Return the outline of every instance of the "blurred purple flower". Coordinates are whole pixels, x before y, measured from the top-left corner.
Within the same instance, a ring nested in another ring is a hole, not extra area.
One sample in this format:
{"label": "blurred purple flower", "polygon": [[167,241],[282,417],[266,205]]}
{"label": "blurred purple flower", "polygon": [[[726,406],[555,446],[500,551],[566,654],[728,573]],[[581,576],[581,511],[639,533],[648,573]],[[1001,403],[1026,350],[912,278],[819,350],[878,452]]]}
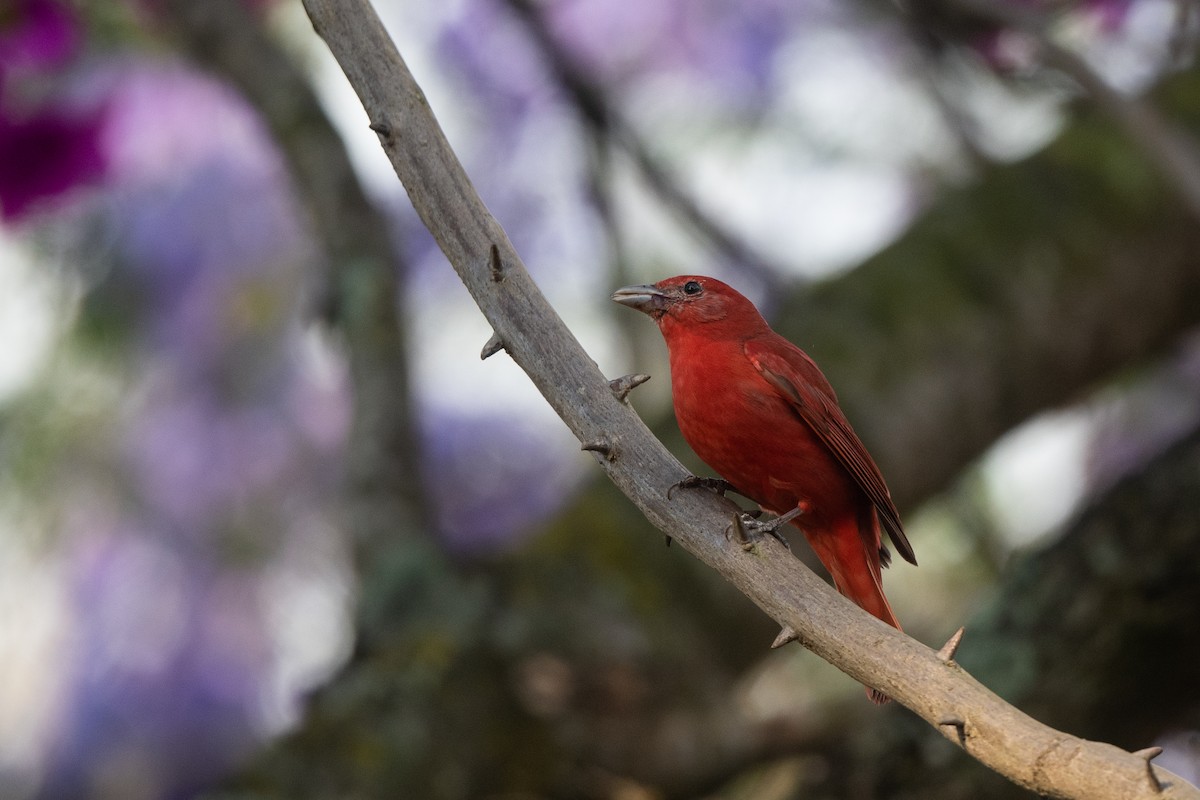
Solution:
{"label": "blurred purple flower", "polygon": [[617,5],[599,0],[565,0],[547,6],[552,27],[568,52],[575,54],[608,85],[620,86],[670,72],[719,89],[725,101],[733,105],[760,104],[768,100],[774,85],[775,56],[797,26],[813,14],[825,14],[824,3],[798,3],[776,0],[742,3],[731,0],[705,0],[698,2],[659,0]]}
{"label": "blurred purple flower", "polygon": [[64,4],[55,0],[8,0],[0,9],[0,81],[14,70],[40,70],[56,68],[65,63],[76,51],[81,39],[78,23],[70,9]]}
{"label": "blurred purple flower", "polygon": [[65,701],[66,716],[50,753],[46,780],[39,794],[41,798],[112,797],[185,797],[221,774],[256,742],[260,732],[259,708],[260,676],[271,659],[257,606],[254,576],[215,572],[177,542],[169,544],[135,523],[118,522],[104,532],[90,531],[76,548],[75,603],[78,615],[75,669]]}
{"label": "blurred purple flower", "polygon": [[466,417],[431,408],[424,415],[424,457],[429,468],[426,483],[434,494],[440,532],[451,549],[479,553],[519,544],[519,534],[528,534],[564,502],[580,475],[578,453],[555,445],[544,425],[514,417]]}
{"label": "blurred purple flower", "polygon": [[106,174],[102,138],[105,116],[103,109],[86,110],[62,106],[60,97],[50,96],[36,109],[15,109],[12,96],[12,81],[25,72],[39,72],[59,68],[76,52],[80,38],[77,22],[67,6],[55,0],[19,0],[0,9],[0,219],[11,221],[24,217],[80,185],[95,182]]}
{"label": "blurred purple flower", "polygon": [[[986,25],[968,41],[969,47],[977,52],[989,67],[1000,72],[1011,72],[1030,68],[1036,61],[1039,48],[1028,33],[997,25]],[[1119,30],[1128,17],[1132,7],[1138,0],[1080,0],[1073,6],[1064,7],[1045,0],[1010,0],[1028,12],[1052,14],[1064,9],[1078,16],[1095,19],[1101,32],[1111,34]]]}
{"label": "blurred purple flower", "polygon": [[1036,61],[1037,45],[1026,33],[999,27],[990,27],[971,37],[968,46],[978,54],[989,68],[1001,73],[1011,73],[1027,69]]}
{"label": "blurred purple flower", "polygon": [[195,374],[247,380],[270,377],[269,364],[279,361],[273,335],[296,320],[303,271],[312,261],[284,164],[265,126],[243,99],[224,85],[173,64],[139,63],[118,68],[96,79],[108,93],[109,120],[104,134],[113,190],[108,194],[107,219],[124,269],[111,282],[137,318],[142,337],[153,348],[173,355],[178,366]]}
{"label": "blurred purple flower", "polygon": [[[311,536],[313,521],[326,519],[350,412],[344,376],[312,347],[304,328],[301,286],[313,260],[282,159],[256,113],[230,88],[177,65],[130,61],[94,70],[76,87],[81,96],[104,97],[106,114],[97,149],[106,155],[107,178],[96,221],[106,224],[111,268],[95,286],[88,302],[119,317],[134,346],[123,349],[130,383],[120,417],[68,482],[63,540],[76,561],[75,656],[43,797],[184,797],[223,771],[271,728],[264,702],[269,693],[304,688],[279,683],[266,612],[259,602],[260,571],[292,536]],[[78,486],[99,484],[105,512],[96,513],[79,494]]]}
{"label": "blurred purple flower", "polygon": [[523,26],[513,14],[494,0],[467,0],[456,17],[442,29],[438,42],[439,57],[444,64],[458,73],[483,104],[481,124],[488,132],[489,148],[503,148],[499,154],[492,150],[492,158],[502,160],[505,153],[513,147],[521,125],[533,114],[544,113],[557,102],[555,86],[550,82],[547,68]]}
{"label": "blurred purple flower", "polygon": [[[719,90],[721,99],[732,106],[763,105],[775,87],[776,55],[797,26],[813,15],[828,13],[824,3],[795,3],[788,0],[762,0],[749,4],[725,0],[682,1],[678,0],[646,0],[637,3],[615,4],[601,0],[563,0],[541,7],[563,51],[616,98],[636,84],[669,74]],[[488,128],[493,137],[558,96],[559,89],[549,79],[546,63],[515,16],[496,0],[467,0],[458,16],[444,29],[439,43],[443,60],[459,72],[488,105]]]}
{"label": "blurred purple flower", "polygon": [[279,484],[298,460],[294,438],[284,426],[284,419],[270,406],[238,408],[223,406],[202,386],[191,391],[154,399],[141,414],[126,440],[132,471],[144,501],[156,512],[184,531],[218,523],[223,515],[233,515]]}
{"label": "blurred purple flower", "polygon": [[106,173],[106,161],[100,144],[105,118],[102,112],[86,115],[73,115],[57,110],[44,111],[30,118],[19,120],[9,119],[0,109],[0,218],[11,221],[24,217],[37,207],[58,198],[77,186],[98,181]]}
{"label": "blurred purple flower", "polygon": [[1081,10],[1098,20],[1101,28],[1104,32],[1110,33],[1120,28],[1125,22],[1136,0],[1082,0],[1081,5]]}
{"label": "blurred purple flower", "polygon": [[222,159],[262,174],[266,168],[262,165],[282,163],[268,131],[252,107],[228,85],[172,61],[144,59],[117,64],[92,76],[99,91],[110,97],[110,123],[106,133],[106,147],[112,154],[113,169],[124,187],[139,188],[178,180]]}

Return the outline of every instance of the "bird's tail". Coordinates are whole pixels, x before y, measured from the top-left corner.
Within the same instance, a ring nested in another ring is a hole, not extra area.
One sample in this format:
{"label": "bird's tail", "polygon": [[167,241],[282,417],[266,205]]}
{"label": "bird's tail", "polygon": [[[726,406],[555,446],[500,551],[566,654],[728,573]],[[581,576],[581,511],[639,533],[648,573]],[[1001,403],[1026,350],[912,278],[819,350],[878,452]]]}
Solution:
{"label": "bird's tail", "polygon": [[[867,530],[860,528],[859,521],[851,517],[844,523],[828,529],[803,529],[811,546],[830,574],[838,591],[865,610],[898,630],[903,630],[882,590],[880,544],[878,525],[872,513]],[[867,694],[876,705],[886,703],[891,699],[877,690],[867,687]]]}

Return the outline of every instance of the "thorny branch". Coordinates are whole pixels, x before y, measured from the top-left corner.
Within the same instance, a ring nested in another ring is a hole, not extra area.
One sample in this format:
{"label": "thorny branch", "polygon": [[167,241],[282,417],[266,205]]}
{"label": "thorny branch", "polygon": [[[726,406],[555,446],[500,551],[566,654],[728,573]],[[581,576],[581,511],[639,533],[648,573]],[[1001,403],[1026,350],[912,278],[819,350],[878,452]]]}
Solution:
{"label": "thorny branch", "polygon": [[654,524],[726,578],[813,651],[861,682],[877,687],[920,716],[977,759],[1021,785],[1048,796],[1068,798],[1200,798],[1200,792],[1177,776],[1147,764],[1148,757],[1057,732],[1021,713],[937,653],[856,609],[770,538],[748,553],[722,536],[732,510],[721,498],[702,492],[667,500],[665,489],[687,476],[681,465],[653,437],[631,408],[617,399],[605,379],[534,284],[501,227],[483,205],[439,127],[420,89],[367,0],[304,0],[307,12],[355,88],[414,206],[512,356],[582,443],[605,443],[611,457],[598,460],[602,469]]}

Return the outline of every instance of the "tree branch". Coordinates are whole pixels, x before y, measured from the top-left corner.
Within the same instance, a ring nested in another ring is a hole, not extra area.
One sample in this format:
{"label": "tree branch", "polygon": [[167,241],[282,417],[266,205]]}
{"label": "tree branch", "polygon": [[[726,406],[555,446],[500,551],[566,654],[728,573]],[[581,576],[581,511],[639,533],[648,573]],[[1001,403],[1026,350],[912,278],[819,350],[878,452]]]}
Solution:
{"label": "tree branch", "polygon": [[307,11],[355,89],[417,211],[510,353],[581,442],[606,440],[610,452],[598,460],[602,469],[655,525],[734,584],[779,623],[791,627],[807,647],[858,680],[886,691],[976,758],[1021,785],[1050,796],[1072,798],[1200,798],[1200,792],[1176,776],[1151,767],[1151,782],[1145,759],[1110,745],[1089,742],[1050,729],[1012,708],[954,664],[941,661],[937,653],[859,611],[771,539],[747,553],[721,535],[731,512],[725,501],[705,493],[689,493],[668,503],[665,489],[687,475],[629,407],[615,398],[606,380],[534,284],[504,232],[480,200],[437,123],[424,96],[367,0],[304,0]]}
{"label": "tree branch", "polygon": [[[940,491],[1006,431],[1040,411],[1073,402],[1120,371],[1158,357],[1200,320],[1200,227],[1134,147],[1099,112],[1083,111],[1053,144],[1022,162],[992,167],[971,186],[948,189],[898,241],[850,272],[787,297],[773,317],[776,330],[806,348],[837,388],[843,407],[883,470],[902,511]],[[1157,95],[1195,131],[1200,121],[1187,107],[1200,86],[1200,73],[1192,72],[1165,81]]]}
{"label": "tree branch", "polygon": [[1182,130],[1160,114],[1155,107],[1141,98],[1127,95],[1114,88],[1080,56],[1055,42],[1047,30],[1048,24],[1044,14],[1016,4],[994,0],[938,0],[955,11],[973,16],[978,20],[1017,31],[1029,37],[1040,51],[1046,65],[1058,70],[1075,82],[1140,148],[1144,156],[1176,191],[1180,200],[1196,219],[1200,219],[1200,152],[1195,141]]}

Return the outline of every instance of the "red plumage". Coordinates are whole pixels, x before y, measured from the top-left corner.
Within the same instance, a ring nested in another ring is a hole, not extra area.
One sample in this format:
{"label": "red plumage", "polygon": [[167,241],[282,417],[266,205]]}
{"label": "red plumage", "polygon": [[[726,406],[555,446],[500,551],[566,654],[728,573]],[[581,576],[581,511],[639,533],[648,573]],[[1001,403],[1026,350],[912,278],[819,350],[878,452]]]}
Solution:
{"label": "red plumage", "polygon": [[[901,628],[882,590],[881,569],[891,560],[881,540],[882,527],[905,560],[917,563],[881,473],[839,407],[834,391],[815,363],[803,351],[771,330],[752,303],[725,283],[703,276],[678,276],[650,286],[625,287],[614,294],[614,300],[641,310],[656,320],[668,346],[675,413],[682,433],[699,457],[739,492],[779,516],[800,507],[804,511],[791,523],[800,529],[831,575],[837,589],[862,608],[897,629]],[[885,702],[887,697],[868,688],[874,701]]]}

